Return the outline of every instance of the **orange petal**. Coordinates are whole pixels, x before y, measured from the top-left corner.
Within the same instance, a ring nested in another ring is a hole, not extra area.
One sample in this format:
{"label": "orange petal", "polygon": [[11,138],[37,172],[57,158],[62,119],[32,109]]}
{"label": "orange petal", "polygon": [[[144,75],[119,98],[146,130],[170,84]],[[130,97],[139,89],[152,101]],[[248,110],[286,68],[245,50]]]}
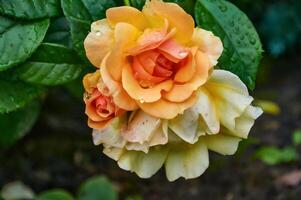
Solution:
{"label": "orange petal", "polygon": [[97,71],[93,73],[89,73],[84,76],[83,80],[83,84],[85,91],[89,92],[87,93],[92,93],[94,88],[96,88],[98,83],[100,79],[100,73],[98,69]]}
{"label": "orange petal", "polygon": [[117,7],[111,8],[106,11],[106,16],[109,22],[115,25],[116,24],[122,22],[130,24],[136,27],[141,30],[144,30],[148,25],[148,23],[141,11],[135,8],[127,6],[120,6],[122,7]]}
{"label": "orange petal", "polygon": [[173,88],[168,92],[163,95],[164,98],[170,101],[175,102],[180,102],[184,101],[188,98],[189,98],[191,94],[207,81],[210,67],[210,63],[208,57],[203,53],[199,51],[196,54],[195,58],[196,66],[196,72],[192,79],[188,82],[184,84],[174,84]]}
{"label": "orange petal", "polygon": [[176,74],[174,78],[174,81],[180,83],[185,83],[192,79],[192,78],[195,74],[196,70],[196,64],[194,60],[195,54],[196,53],[191,52],[190,51],[189,56],[183,63],[180,64],[182,65]]}
{"label": "orange petal", "polygon": [[86,55],[89,60],[95,67],[99,67],[103,58],[111,49],[114,42],[113,37],[114,37],[114,33],[113,31],[108,24],[106,19],[104,19],[92,23],[91,27],[91,31],[86,38],[84,42],[84,46],[86,53]]}
{"label": "orange petal", "polygon": [[173,82],[170,80],[165,81],[154,86],[150,88],[145,89],[141,87],[137,80],[135,78],[133,74],[133,72],[130,65],[126,65],[123,69],[122,74],[122,81],[123,87],[129,95],[130,96],[134,99],[138,100],[142,102],[153,102],[159,100],[161,97],[161,92],[164,91],[169,91],[172,87]]}
{"label": "orange petal", "polygon": [[153,74],[154,69],[156,65],[156,61],[159,56],[159,53],[155,51],[146,51],[148,52],[144,52],[138,55],[139,62],[141,63],[145,70],[146,71],[150,74]]}
{"label": "orange petal", "polygon": [[106,61],[108,56],[106,56],[103,61],[101,67],[101,75],[104,83],[108,88],[113,98],[114,103],[120,108],[121,108],[128,111],[136,110],[138,107],[135,101],[126,93],[122,87],[121,83],[114,80],[109,73],[106,66]]}
{"label": "orange petal", "polygon": [[194,27],[194,21],[192,17],[184,11],[181,7],[174,3],[164,3],[163,1],[159,0],[153,0],[151,1],[147,1],[142,11],[149,22],[152,22],[152,25],[157,27],[159,26],[163,27],[162,26],[164,19],[168,20],[170,24],[170,26],[176,28],[176,32],[175,37],[180,43],[186,43],[190,41],[193,33]]}
{"label": "orange petal", "polygon": [[107,57],[107,62],[106,66],[107,66],[110,73],[115,80],[119,81],[121,78],[122,67],[126,65],[127,61],[125,52],[136,40],[140,33],[139,30],[132,25],[124,23],[118,23],[115,28],[115,38],[116,44],[112,50],[108,58]]}
{"label": "orange petal", "polygon": [[135,76],[135,78],[136,78],[140,80],[148,82],[152,84],[156,84],[163,81],[166,78],[152,76],[152,75],[147,72],[136,57],[134,57],[133,63],[132,65]]}
{"label": "orange petal", "polygon": [[179,114],[183,114],[184,111],[188,108],[195,104],[195,103],[197,99],[195,94],[191,94],[190,98],[183,102],[179,103],[175,103],[171,102],[161,99],[158,101],[151,103],[145,103],[137,102],[140,108],[145,112],[155,117],[157,117],[163,119],[172,119],[178,115]]}
{"label": "orange petal", "polygon": [[158,47],[159,52],[165,55],[170,60],[176,63],[177,63],[182,60],[188,56],[189,52],[187,49],[180,45],[174,40],[173,39],[169,39],[163,43]]}
{"label": "orange petal", "polygon": [[94,121],[90,119],[88,119],[88,125],[90,128],[97,129],[101,129],[105,128],[112,122],[113,118],[111,119],[110,119],[103,121]]}

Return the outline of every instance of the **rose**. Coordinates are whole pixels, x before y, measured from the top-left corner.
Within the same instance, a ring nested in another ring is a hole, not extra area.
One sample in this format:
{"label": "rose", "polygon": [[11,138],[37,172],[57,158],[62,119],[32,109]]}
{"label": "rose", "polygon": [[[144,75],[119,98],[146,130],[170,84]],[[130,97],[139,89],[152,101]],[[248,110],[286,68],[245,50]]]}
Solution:
{"label": "rose", "polygon": [[152,116],[164,119],[171,119],[182,113],[188,108],[195,104],[197,99],[196,94],[197,89],[207,81],[210,71],[217,61],[222,52],[223,47],[221,41],[210,32],[198,28],[194,28],[194,22],[192,17],[176,4],[172,3],[165,3],[159,0],[148,1],[141,12],[134,8],[125,6],[108,9],[106,13],[106,19],[95,22],[91,25],[91,30],[84,43],[87,56],[93,65],[100,68],[101,77],[104,83],[113,95],[113,102],[121,108],[128,111],[133,111],[138,107]]}
{"label": "rose", "polygon": [[117,106],[114,102],[112,97],[108,89],[104,84],[100,76],[100,72],[96,71],[95,73],[88,74],[84,77],[83,81],[84,87],[86,91],[84,97],[84,101],[86,105],[86,113],[88,117],[88,125],[92,128],[100,129],[106,127],[114,118],[122,115],[125,111]]}
{"label": "rose", "polygon": [[209,80],[197,91],[198,95],[197,101],[193,106],[186,110],[183,115],[179,115],[175,118],[171,120],[164,120],[150,116],[142,111],[133,112],[131,116],[127,118],[126,116],[114,119],[113,123],[105,129],[94,129],[93,133],[93,137],[95,145],[104,144],[103,152],[110,157],[118,162],[118,165],[123,169],[137,173],[141,178],[148,178],[154,175],[164,164],[168,180],[173,181],[181,177],[188,179],[195,178],[201,175],[206,170],[209,165],[209,158],[208,149],[223,155],[232,155],[237,151],[238,145],[242,138],[247,138],[251,128],[256,120],[262,113],[261,109],[251,105],[253,99],[249,94],[247,88],[237,76],[229,72],[222,70],[214,70]]}

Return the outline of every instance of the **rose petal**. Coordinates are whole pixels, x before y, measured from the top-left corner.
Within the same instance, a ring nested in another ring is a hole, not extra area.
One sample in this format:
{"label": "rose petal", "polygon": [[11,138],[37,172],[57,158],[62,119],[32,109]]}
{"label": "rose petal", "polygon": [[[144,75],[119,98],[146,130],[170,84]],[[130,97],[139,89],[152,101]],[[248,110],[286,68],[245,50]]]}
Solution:
{"label": "rose petal", "polygon": [[186,179],[190,179],[195,178],[199,176],[204,173],[204,171],[208,168],[209,164],[209,160],[208,151],[206,145],[200,141],[192,145],[177,146],[171,149],[170,150],[165,163],[166,175],[169,181],[174,181],[182,176]]}
{"label": "rose petal", "polygon": [[192,106],[196,102],[196,98],[197,99],[195,94],[192,94],[190,98],[189,97],[186,101],[179,103],[175,103],[171,102],[161,99],[155,102],[151,103],[142,103],[138,101],[137,104],[138,102],[139,107],[147,113],[155,117],[161,118],[164,119],[172,119],[178,115],[179,114],[183,114],[184,111],[188,108]]}
{"label": "rose petal", "polygon": [[96,88],[98,83],[100,79],[100,74],[99,70],[98,70],[93,73],[89,73],[84,76],[83,80],[83,84],[85,91],[89,92],[87,93],[92,93],[95,88]]}
{"label": "rose petal", "polygon": [[84,42],[84,46],[86,53],[86,55],[89,60],[95,67],[99,67],[104,56],[110,51],[112,47],[114,42],[113,37],[114,39],[114,33],[110,26],[109,25],[106,19],[104,19],[92,23],[91,27],[91,31],[86,38]]}
{"label": "rose petal", "polygon": [[163,1],[159,0],[154,0],[150,1],[147,1],[142,11],[145,16],[152,25],[158,27],[162,27],[165,19],[169,20],[170,26],[176,28],[176,32],[175,36],[176,40],[180,42],[181,43],[186,43],[190,41],[192,37],[194,28],[194,21],[192,17],[184,11],[181,7],[174,3],[164,3]]}
{"label": "rose petal", "polygon": [[141,11],[135,8],[127,6],[120,6],[122,7],[117,7],[109,8],[106,12],[106,16],[109,22],[115,25],[118,23],[122,22],[130,24],[136,27],[141,30],[144,30],[148,25],[148,23]]}
{"label": "rose petal", "polygon": [[241,140],[240,138],[222,134],[216,134],[218,135],[205,136],[200,138],[200,140],[204,140],[206,145],[207,145],[208,149],[216,152],[223,155],[233,155],[237,151],[239,143]]}
{"label": "rose petal", "polygon": [[161,91],[168,91],[171,89],[172,85],[172,81],[170,80],[165,81],[156,85],[151,88],[145,88],[147,89],[142,88],[138,82],[135,78],[133,74],[133,72],[129,64],[123,67],[122,77],[122,81],[123,87],[126,91],[132,98],[142,102],[153,102],[159,100],[161,97]]}

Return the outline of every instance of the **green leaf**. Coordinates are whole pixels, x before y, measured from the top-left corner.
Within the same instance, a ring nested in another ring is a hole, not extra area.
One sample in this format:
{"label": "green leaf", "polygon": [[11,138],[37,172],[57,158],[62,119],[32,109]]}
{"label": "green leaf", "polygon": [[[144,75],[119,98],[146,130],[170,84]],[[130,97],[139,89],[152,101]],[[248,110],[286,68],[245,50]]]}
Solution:
{"label": "green leaf", "polygon": [[82,58],[86,60],[85,50],[83,44],[85,38],[90,30],[90,26],[92,22],[101,19],[105,18],[105,13],[108,8],[116,6],[115,1],[111,0],[76,0],[78,1],[70,0],[61,0],[61,2],[64,14],[67,18],[70,24],[72,41],[75,49]]}
{"label": "green leaf", "polygon": [[64,45],[71,48],[72,46],[71,39],[70,28],[68,23],[65,17],[58,17],[60,18],[55,18],[51,20],[50,26],[44,39],[44,42],[51,43],[55,43]]}
{"label": "green leaf", "polygon": [[39,114],[40,108],[40,103],[37,101],[33,101],[24,107],[14,112],[11,112],[7,114],[0,114],[0,148],[4,148],[9,146],[13,144],[27,133],[28,133],[36,121]]}
{"label": "green leaf", "polygon": [[279,149],[276,147],[263,147],[256,152],[256,157],[263,161],[265,163],[269,165],[272,165],[294,161],[298,159],[298,154],[296,150],[292,147],[287,147],[283,149]]}
{"label": "green leaf", "polygon": [[55,189],[51,190],[44,192],[35,199],[37,200],[72,200],[74,199],[70,193],[64,190],[60,189]]}
{"label": "green leaf", "polygon": [[224,51],[219,61],[218,66],[223,69],[228,70],[239,76],[250,89],[254,89],[257,72],[262,55],[262,46],[258,35],[253,25],[246,15],[235,6],[229,2],[224,0],[197,0],[195,8],[195,16],[197,24],[204,29],[211,31],[222,39],[224,47]]}
{"label": "green leaf", "polygon": [[42,41],[45,35],[49,25],[49,20],[45,20],[32,22],[28,23],[22,23],[16,22],[10,19],[0,16],[0,71],[2,71],[17,65],[24,61],[31,56],[34,51],[35,51]]}
{"label": "green leaf", "polygon": [[66,83],[76,79],[79,76],[82,69],[81,61],[73,50],[61,45],[48,43],[43,43],[29,60],[29,61],[24,64],[20,67],[18,71],[20,79],[30,83],[45,85],[58,85]]}
{"label": "green leaf", "polygon": [[36,86],[24,83],[20,81],[16,81],[0,80],[0,114],[3,113],[7,113],[18,109],[23,107],[24,106],[29,102],[43,93],[43,88]]}
{"label": "green leaf", "polygon": [[[187,13],[192,14],[193,14],[194,10],[194,8],[195,0],[163,0],[166,2],[170,2],[175,3],[182,7]],[[144,5],[146,0],[129,0],[130,3],[132,7],[133,7],[137,8],[141,10],[142,9]]]}
{"label": "green leaf", "polygon": [[300,145],[301,143],[301,130],[296,130],[295,132],[294,130],[293,137],[293,144],[296,145]]}
{"label": "green leaf", "polygon": [[117,193],[114,187],[110,181],[104,177],[100,176],[96,177],[95,177],[88,180],[82,185],[81,186],[79,190],[78,200],[117,200]]}
{"label": "green leaf", "polygon": [[51,17],[58,16],[60,13],[60,1],[58,0],[6,0],[0,0],[0,14],[6,15],[19,18],[26,19],[35,19],[47,17]]}

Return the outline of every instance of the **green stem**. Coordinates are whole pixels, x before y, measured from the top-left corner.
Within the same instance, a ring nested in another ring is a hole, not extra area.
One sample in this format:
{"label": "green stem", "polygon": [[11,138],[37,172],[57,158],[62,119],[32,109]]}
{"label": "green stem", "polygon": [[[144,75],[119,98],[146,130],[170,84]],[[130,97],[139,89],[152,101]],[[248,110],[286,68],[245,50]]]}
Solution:
{"label": "green stem", "polygon": [[127,6],[131,6],[130,1],[131,0],[124,0],[124,4]]}

